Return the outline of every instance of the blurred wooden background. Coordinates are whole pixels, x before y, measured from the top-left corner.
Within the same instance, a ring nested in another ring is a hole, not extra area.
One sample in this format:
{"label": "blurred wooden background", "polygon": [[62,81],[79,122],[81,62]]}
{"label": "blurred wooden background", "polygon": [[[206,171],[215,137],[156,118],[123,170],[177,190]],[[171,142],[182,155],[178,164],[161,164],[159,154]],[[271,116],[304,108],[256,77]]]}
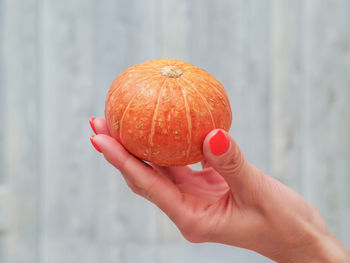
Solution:
{"label": "blurred wooden background", "polygon": [[350,249],[350,0],[219,0],[162,0],[0,0],[0,262],[6,263],[147,262],[163,263],[176,262],[206,263],[219,262],[271,262],[250,251],[212,244],[193,245],[186,242],[168,219],[152,205],[131,193],[117,171],[108,165],[90,145],[88,117],[103,115],[105,97],[112,80],[128,66],[154,58],[175,58],[190,62],[209,71],[221,81],[228,91],[235,118],[230,133],[236,138],[248,159],[257,166],[297,191],[318,208],[332,232]]}

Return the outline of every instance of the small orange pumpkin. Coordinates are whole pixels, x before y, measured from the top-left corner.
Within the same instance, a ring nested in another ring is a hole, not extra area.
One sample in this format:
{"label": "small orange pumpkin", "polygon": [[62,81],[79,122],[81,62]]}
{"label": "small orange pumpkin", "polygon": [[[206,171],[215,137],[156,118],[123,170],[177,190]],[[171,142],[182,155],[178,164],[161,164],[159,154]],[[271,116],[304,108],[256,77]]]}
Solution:
{"label": "small orange pumpkin", "polygon": [[196,163],[203,159],[202,146],[205,136],[212,130],[218,128],[228,131],[232,120],[232,113],[228,97],[221,83],[204,70],[191,64],[177,60],[169,59],[156,59],[129,67],[116,78],[112,84],[107,96],[105,108],[105,115],[108,128],[112,137],[119,141],[128,151],[139,158],[161,166],[179,166]]}

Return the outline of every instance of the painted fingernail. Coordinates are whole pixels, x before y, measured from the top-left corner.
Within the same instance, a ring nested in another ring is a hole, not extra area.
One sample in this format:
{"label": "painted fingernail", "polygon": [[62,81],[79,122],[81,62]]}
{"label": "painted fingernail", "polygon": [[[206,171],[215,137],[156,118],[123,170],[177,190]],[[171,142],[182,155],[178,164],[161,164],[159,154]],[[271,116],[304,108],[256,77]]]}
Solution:
{"label": "painted fingernail", "polygon": [[226,137],[224,133],[220,130],[209,140],[209,143],[211,150],[214,155],[220,155],[224,153],[228,150],[229,146],[229,142]]}
{"label": "painted fingernail", "polygon": [[95,131],[94,123],[95,117],[91,117],[89,120],[90,125],[95,134],[97,134],[96,129]]}
{"label": "painted fingernail", "polygon": [[97,151],[101,153],[101,150],[100,149],[94,141],[93,139],[94,135],[91,135],[90,138],[90,140],[92,144]]}

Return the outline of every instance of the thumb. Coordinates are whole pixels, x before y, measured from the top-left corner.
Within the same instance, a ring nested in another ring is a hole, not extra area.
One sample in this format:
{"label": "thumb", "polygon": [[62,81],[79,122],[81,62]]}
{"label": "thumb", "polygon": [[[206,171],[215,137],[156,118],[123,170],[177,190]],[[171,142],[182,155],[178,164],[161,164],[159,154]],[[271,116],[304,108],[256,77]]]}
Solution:
{"label": "thumb", "polygon": [[237,193],[244,192],[248,190],[253,190],[261,179],[261,172],[247,161],[236,142],[228,133],[223,130],[215,129],[208,134],[205,139],[203,145],[203,151],[205,158],[209,165],[215,169],[227,182],[233,192]]}

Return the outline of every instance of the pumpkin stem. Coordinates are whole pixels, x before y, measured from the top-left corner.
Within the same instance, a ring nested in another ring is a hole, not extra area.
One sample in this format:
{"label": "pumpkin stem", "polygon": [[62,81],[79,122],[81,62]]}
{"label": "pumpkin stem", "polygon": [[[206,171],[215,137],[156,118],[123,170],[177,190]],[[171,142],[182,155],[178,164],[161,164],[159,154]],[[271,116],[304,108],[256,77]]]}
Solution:
{"label": "pumpkin stem", "polygon": [[176,78],[180,77],[183,73],[183,71],[179,68],[175,66],[166,66],[161,69],[161,73],[162,75],[167,77],[170,78]]}

